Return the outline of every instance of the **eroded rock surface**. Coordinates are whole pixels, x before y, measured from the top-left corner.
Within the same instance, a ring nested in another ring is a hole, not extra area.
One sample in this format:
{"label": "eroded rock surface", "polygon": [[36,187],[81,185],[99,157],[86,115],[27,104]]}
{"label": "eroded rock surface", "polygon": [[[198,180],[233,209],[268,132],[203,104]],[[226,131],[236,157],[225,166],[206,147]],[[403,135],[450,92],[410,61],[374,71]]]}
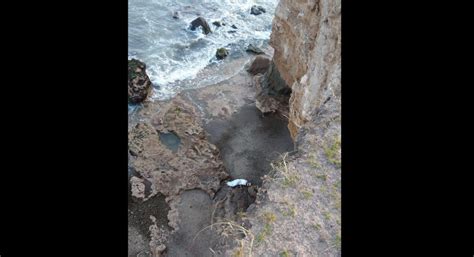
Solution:
{"label": "eroded rock surface", "polygon": [[[131,162],[135,170],[144,178],[151,182],[153,194],[160,193],[168,197],[178,195],[181,191],[198,188],[203,190],[212,196],[219,187],[220,181],[228,177],[223,166],[222,161],[218,158],[219,152],[216,146],[208,142],[199,117],[193,106],[178,97],[172,101],[162,105],[159,112],[154,115],[148,123],[138,123],[129,133],[129,150],[132,156]],[[160,141],[158,133],[169,133],[171,132],[178,136],[181,143],[175,153]]]}

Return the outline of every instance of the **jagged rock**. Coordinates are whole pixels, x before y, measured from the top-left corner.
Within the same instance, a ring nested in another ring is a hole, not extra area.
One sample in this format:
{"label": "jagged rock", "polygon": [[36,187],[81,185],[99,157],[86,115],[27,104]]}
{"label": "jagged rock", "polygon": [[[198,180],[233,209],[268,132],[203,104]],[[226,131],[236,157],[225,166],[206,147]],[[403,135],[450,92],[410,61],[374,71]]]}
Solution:
{"label": "jagged rock", "polygon": [[255,75],[260,73],[263,74],[267,71],[270,65],[270,61],[272,61],[268,58],[263,56],[257,56],[254,60],[251,65],[247,70],[250,74]]}
{"label": "jagged rock", "polygon": [[237,26],[234,25],[230,26],[234,29],[238,29]]}
{"label": "jagged rock", "polygon": [[228,56],[229,52],[227,49],[223,48],[219,48],[218,50],[217,48],[216,54],[216,58],[220,60],[226,58],[224,57]]}
{"label": "jagged rock", "polygon": [[134,104],[139,103],[145,100],[150,91],[152,87],[152,84],[146,72],[146,66],[144,62],[134,59],[128,61],[128,102]]}
{"label": "jagged rock", "polygon": [[266,12],[266,10],[261,6],[257,6],[255,5],[251,7],[251,14],[255,15],[259,15]]}
{"label": "jagged rock", "polygon": [[214,21],[212,24],[218,27],[221,27],[222,25],[220,21]]}
{"label": "jagged rock", "polygon": [[201,27],[202,27],[203,33],[207,35],[208,33],[212,32],[209,25],[205,19],[201,17],[199,17],[197,18],[191,22],[191,24],[190,29],[194,31],[196,28]]}
{"label": "jagged rock", "polygon": [[249,44],[248,48],[247,46],[246,52],[249,52],[254,53],[258,55],[259,54],[264,54],[263,50],[262,50],[259,48],[251,44]]}

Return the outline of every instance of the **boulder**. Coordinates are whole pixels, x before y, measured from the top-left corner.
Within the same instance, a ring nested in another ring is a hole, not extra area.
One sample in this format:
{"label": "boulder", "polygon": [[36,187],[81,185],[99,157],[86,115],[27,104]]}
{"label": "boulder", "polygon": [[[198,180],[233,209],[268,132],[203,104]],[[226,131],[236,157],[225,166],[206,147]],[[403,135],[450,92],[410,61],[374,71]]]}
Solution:
{"label": "boulder", "polygon": [[257,56],[254,60],[251,65],[247,70],[250,74],[255,75],[261,73],[259,74],[264,74],[269,68],[271,60],[269,58],[262,56]]}
{"label": "boulder", "polygon": [[249,52],[254,53],[258,55],[259,54],[264,54],[263,50],[262,50],[259,48],[251,44],[249,44],[248,48],[247,46],[246,52]]}
{"label": "boulder", "polygon": [[229,53],[229,51],[225,48],[219,48],[218,50],[217,48],[216,54],[216,58],[219,60],[224,59]]}
{"label": "boulder", "polygon": [[222,25],[220,21],[213,21],[215,22],[211,23],[217,27],[221,27]]}
{"label": "boulder", "polygon": [[251,7],[251,14],[255,15],[259,15],[266,12],[266,10],[261,6],[257,6],[255,5]]}
{"label": "boulder", "polygon": [[201,17],[199,17],[197,18],[191,22],[191,24],[190,29],[194,31],[196,28],[201,27],[202,27],[203,33],[207,35],[208,33],[212,32],[209,25],[205,19]]}
{"label": "boulder", "polygon": [[128,102],[132,104],[140,103],[145,100],[152,88],[152,84],[146,72],[146,66],[144,62],[134,59],[128,61]]}

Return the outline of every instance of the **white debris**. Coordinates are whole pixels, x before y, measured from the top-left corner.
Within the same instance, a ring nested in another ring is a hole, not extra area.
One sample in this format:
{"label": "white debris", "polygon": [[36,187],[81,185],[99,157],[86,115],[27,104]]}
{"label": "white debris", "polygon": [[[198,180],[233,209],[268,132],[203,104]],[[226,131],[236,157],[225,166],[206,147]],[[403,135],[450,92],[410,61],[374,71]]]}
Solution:
{"label": "white debris", "polygon": [[250,183],[245,179],[236,179],[232,181],[228,181],[227,184],[230,187],[235,187],[240,185],[241,186],[250,186]]}

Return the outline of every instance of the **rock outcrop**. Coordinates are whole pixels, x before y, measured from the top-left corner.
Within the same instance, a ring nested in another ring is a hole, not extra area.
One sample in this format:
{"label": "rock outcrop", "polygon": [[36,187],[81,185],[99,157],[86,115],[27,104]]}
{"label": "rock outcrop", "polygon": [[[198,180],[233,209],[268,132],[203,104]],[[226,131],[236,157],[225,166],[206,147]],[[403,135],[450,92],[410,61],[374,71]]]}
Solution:
{"label": "rock outcrop", "polygon": [[340,95],[341,73],[341,0],[324,0],[300,1],[280,0],[275,14],[270,42],[274,50],[273,62],[281,77],[292,90],[290,101],[289,129],[293,138],[297,136],[299,128],[303,126],[315,112],[319,110],[330,97],[336,98]]}
{"label": "rock outcrop", "polygon": [[208,34],[212,32],[209,25],[205,19],[201,17],[199,17],[197,18],[191,22],[190,29],[194,31],[195,30],[199,27],[202,27],[203,33],[207,35]]}
{"label": "rock outcrop", "polygon": [[128,102],[132,104],[140,103],[145,100],[152,88],[152,84],[146,72],[146,66],[144,62],[134,59],[128,61]]}

